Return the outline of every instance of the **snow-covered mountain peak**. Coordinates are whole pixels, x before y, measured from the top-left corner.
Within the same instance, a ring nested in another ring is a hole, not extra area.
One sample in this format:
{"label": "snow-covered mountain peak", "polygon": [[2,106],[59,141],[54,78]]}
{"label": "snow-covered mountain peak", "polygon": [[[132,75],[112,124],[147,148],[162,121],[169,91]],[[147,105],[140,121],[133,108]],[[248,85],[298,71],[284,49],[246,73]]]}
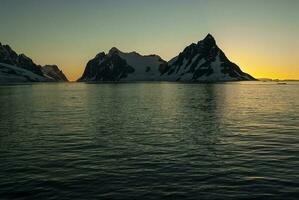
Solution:
{"label": "snow-covered mountain peak", "polygon": [[167,73],[167,79],[175,81],[188,81],[211,82],[223,81],[244,80],[254,80],[254,78],[247,74],[241,71],[241,69],[235,64],[230,61],[225,55],[221,49],[217,46],[216,41],[212,35],[208,34],[204,39],[200,41],[196,44],[193,43],[185,48],[180,54],[172,59],[169,63],[169,69]]}
{"label": "snow-covered mountain peak", "polygon": [[254,78],[243,72],[241,70],[237,65],[231,62],[217,45],[214,37],[209,33],[204,39],[196,43],[193,43],[188,46],[178,55],[169,61],[168,63],[156,55],[142,55],[136,52],[123,52],[115,47],[111,48],[108,54],[99,54],[93,59],[89,61],[82,76],[78,81],[177,81],[208,82],[227,81],[250,80],[254,80]]}
{"label": "snow-covered mountain peak", "polygon": [[108,54],[99,54],[93,59],[88,62],[84,72],[82,76],[78,81],[118,81],[122,80],[131,81],[142,81],[159,80],[161,73],[167,69],[167,62],[163,60],[158,56],[154,55],[142,55],[136,52],[123,52],[115,47],[113,47]]}

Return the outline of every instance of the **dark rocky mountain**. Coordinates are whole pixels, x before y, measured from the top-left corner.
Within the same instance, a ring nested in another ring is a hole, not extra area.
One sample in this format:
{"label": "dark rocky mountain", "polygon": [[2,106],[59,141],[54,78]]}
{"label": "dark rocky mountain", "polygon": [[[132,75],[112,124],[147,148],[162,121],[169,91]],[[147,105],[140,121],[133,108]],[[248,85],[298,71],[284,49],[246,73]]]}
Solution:
{"label": "dark rocky mountain", "polygon": [[194,43],[185,48],[178,56],[172,59],[168,63],[169,67],[167,72],[162,76],[169,80],[176,81],[193,81],[206,82],[229,81],[254,80],[256,80],[248,74],[243,72],[236,64],[232,62],[227,58],[222,50],[218,47],[214,38],[210,33],[204,39],[200,41],[196,44]]}
{"label": "dark rocky mountain", "polygon": [[34,73],[38,75],[43,76],[43,74],[41,70],[41,66],[34,63],[30,58],[23,54],[18,55],[14,50],[13,51],[9,45],[2,45],[0,42],[0,63],[3,63],[19,67],[25,69]]}
{"label": "dark rocky mountain", "polygon": [[27,82],[38,81],[42,82],[47,81],[68,81],[62,71],[57,68],[59,67],[51,67],[47,66],[43,67],[34,63],[32,59],[23,54],[18,54],[8,45],[2,45],[0,42],[0,59],[1,67],[0,76],[2,80],[1,82],[6,82],[3,80],[9,80],[10,82],[19,81]]}
{"label": "dark rocky mountain", "polygon": [[107,55],[103,52],[96,55],[93,59],[88,62],[84,72],[82,76],[78,81],[148,81],[157,80],[160,78],[161,72],[167,68],[167,62],[163,60],[157,55],[153,55],[143,56],[135,52],[125,53],[113,47]]}
{"label": "dark rocky mountain", "polygon": [[61,71],[57,65],[46,65],[42,67],[42,71],[44,75],[45,76],[49,77],[54,80],[57,81],[63,82],[67,82],[68,80],[67,78],[62,71],[62,69]]}
{"label": "dark rocky mountain", "polygon": [[118,81],[123,78],[127,77],[129,73],[133,73],[135,71],[133,67],[128,65],[126,61],[123,59],[116,53],[109,54],[107,55],[103,52],[102,52],[98,54],[97,53],[96,57],[88,62],[82,77],[78,80],[81,81],[87,80],[98,81]]}
{"label": "dark rocky mountain", "polygon": [[177,81],[200,82],[238,81],[247,80],[255,80],[252,76],[244,72],[234,63],[229,60],[221,49],[217,45],[215,40],[212,35],[208,34],[204,39],[195,44],[195,43],[188,46],[177,56],[169,61],[168,63],[156,55],[147,56],[143,56],[135,52],[127,53],[122,52],[115,47],[110,50],[108,54],[100,53],[94,58],[88,62],[82,77],[77,81]]}

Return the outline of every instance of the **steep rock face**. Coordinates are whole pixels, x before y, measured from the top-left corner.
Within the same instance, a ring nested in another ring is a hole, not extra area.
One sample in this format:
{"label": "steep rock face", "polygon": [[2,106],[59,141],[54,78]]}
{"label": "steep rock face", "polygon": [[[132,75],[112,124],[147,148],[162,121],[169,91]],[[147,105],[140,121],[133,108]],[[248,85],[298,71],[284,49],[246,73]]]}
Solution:
{"label": "steep rock face", "polygon": [[62,70],[59,69],[57,65],[46,65],[42,67],[42,71],[44,75],[45,76],[50,78],[56,81],[63,82],[67,82],[68,80],[62,71]]}
{"label": "steep rock face", "polygon": [[106,55],[104,52],[98,54],[95,58],[89,61],[87,65],[83,75],[79,80],[82,81],[118,81],[122,79],[127,77],[129,73],[133,73],[134,69],[130,66],[129,66],[125,60],[121,58],[118,54],[115,53]]}
{"label": "steep rock face", "polygon": [[78,81],[145,81],[158,80],[162,72],[166,69],[167,63],[160,58],[160,57],[155,55],[143,56],[135,52],[127,53],[122,52],[114,47],[106,55],[104,52],[100,53],[93,59],[88,62],[84,72],[82,76]]}
{"label": "steep rock face", "polygon": [[34,73],[38,75],[43,76],[43,74],[41,70],[41,66],[40,65],[36,65],[30,58],[23,54],[18,55],[14,50],[13,51],[9,45],[2,45],[0,42],[0,63],[3,63],[19,67],[25,69]]}
{"label": "steep rock face", "polygon": [[169,61],[169,68],[165,74],[163,75],[163,79],[171,81],[183,81],[206,82],[231,81],[252,80],[256,80],[251,76],[243,72],[237,65],[232,62],[226,57],[224,53],[216,44],[216,42],[212,35],[208,34],[204,39],[196,44],[194,43],[187,47],[177,56]]}

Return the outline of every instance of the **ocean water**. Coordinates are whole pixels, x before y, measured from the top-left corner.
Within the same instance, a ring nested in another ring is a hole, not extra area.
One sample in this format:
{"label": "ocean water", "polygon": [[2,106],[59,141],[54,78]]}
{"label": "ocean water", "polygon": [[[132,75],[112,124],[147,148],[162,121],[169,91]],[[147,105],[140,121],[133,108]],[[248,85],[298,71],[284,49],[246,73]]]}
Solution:
{"label": "ocean water", "polygon": [[283,85],[272,82],[237,82],[221,84],[137,83],[115,84],[53,83],[44,84],[12,85],[0,86],[0,200],[21,199],[39,200],[56,199],[129,199],[269,199],[298,199],[299,195],[299,82],[291,82]]}

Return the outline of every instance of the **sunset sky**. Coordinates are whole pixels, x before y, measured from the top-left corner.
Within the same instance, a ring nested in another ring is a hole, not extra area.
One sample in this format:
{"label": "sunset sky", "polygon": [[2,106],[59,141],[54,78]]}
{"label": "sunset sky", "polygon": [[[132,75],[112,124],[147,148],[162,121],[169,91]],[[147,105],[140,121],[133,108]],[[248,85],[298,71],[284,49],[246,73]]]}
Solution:
{"label": "sunset sky", "polygon": [[112,0],[0,0],[0,43],[8,44],[19,53],[24,53],[31,58],[38,64],[57,64],[65,73],[70,80],[75,80],[80,77],[88,60],[94,57],[98,52],[107,51],[114,46],[125,52],[136,51],[142,54],[159,54],[163,59],[168,60],[175,56],[189,44],[201,40],[209,33],[214,36],[220,48],[226,53],[227,57],[240,66],[242,70],[258,78],[299,79],[299,0]]}

